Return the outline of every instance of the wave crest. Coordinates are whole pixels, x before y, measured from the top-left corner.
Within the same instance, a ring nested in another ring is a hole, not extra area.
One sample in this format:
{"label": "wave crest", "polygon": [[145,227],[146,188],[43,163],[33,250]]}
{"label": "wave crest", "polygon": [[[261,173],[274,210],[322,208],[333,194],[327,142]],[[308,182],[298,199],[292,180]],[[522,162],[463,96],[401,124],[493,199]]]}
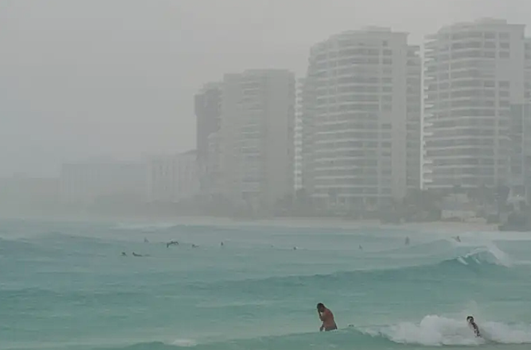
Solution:
{"label": "wave crest", "polygon": [[420,323],[402,322],[395,325],[384,327],[380,329],[371,329],[363,331],[367,334],[373,336],[381,336],[393,342],[403,344],[411,344],[429,346],[455,346],[459,345],[463,346],[478,345],[488,342],[507,344],[526,344],[531,343],[531,326],[527,325],[512,325],[496,322],[477,322],[483,337],[476,337],[472,331],[468,326],[464,318],[460,320],[434,315],[428,315],[422,319]]}
{"label": "wave crest", "polygon": [[403,322],[393,325],[360,329],[353,327],[329,333],[300,333],[242,339],[234,339],[220,340],[213,342],[197,342],[193,340],[181,339],[169,342],[138,343],[112,350],[133,350],[156,349],[160,350],[186,348],[192,348],[196,350],[207,350],[222,349],[226,350],[247,349],[263,350],[268,349],[282,348],[305,349],[310,342],[313,347],[346,349],[355,346],[369,349],[384,346],[388,348],[390,344],[417,345],[433,347],[446,346],[475,346],[487,343],[510,344],[531,344],[531,325],[513,325],[496,322],[477,321],[483,338],[477,338],[468,326],[465,319],[456,319],[435,315],[427,315],[419,323]]}
{"label": "wave crest", "polygon": [[471,251],[452,260],[452,261],[456,261],[463,265],[493,265],[505,267],[511,267],[513,264],[513,262],[507,254],[494,245],[487,247],[480,247],[476,248]]}

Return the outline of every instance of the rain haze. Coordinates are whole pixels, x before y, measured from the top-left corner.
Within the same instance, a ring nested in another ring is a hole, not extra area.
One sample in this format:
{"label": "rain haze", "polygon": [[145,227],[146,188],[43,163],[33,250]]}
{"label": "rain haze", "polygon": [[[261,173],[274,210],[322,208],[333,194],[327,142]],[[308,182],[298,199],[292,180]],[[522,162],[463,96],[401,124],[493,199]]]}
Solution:
{"label": "rain haze", "polygon": [[57,176],[62,162],[74,161],[103,156],[121,159],[137,159],[146,155],[184,151],[193,148],[195,143],[195,120],[192,97],[204,83],[221,79],[224,73],[241,71],[251,68],[287,68],[301,76],[306,70],[310,46],[336,33],[372,25],[390,27],[394,30],[411,32],[411,43],[421,44],[424,36],[448,24],[485,17],[505,18],[512,23],[529,23],[530,2],[525,0],[385,0],[373,1],[351,0],[321,1],[306,0],[144,1],[131,0],[125,1],[22,1],[4,0],[0,5],[0,175],[8,176],[18,172],[32,176]]}
{"label": "rain haze", "polygon": [[530,350],[531,338],[531,0],[0,0],[0,341],[2,350],[353,350],[451,349]]}

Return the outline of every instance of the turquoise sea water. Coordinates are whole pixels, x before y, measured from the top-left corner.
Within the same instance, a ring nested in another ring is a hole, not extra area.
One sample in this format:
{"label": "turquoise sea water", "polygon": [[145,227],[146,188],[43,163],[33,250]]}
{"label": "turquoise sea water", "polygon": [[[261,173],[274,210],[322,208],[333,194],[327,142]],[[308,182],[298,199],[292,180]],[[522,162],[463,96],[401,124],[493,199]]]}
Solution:
{"label": "turquoise sea water", "polygon": [[[353,230],[231,226],[141,225],[0,221],[0,349],[79,349],[94,350],[193,349],[197,350],[268,349],[426,349],[438,346],[465,349],[478,346],[484,349],[531,349],[531,234],[464,232],[452,234],[427,230],[385,229],[357,229]],[[335,313],[340,331],[320,334],[315,304],[322,301]],[[466,325],[465,316],[474,314],[485,339],[476,339]],[[181,245],[167,248],[164,242],[177,239]],[[411,245],[405,245],[405,237],[410,237]],[[149,256],[132,257],[132,252]],[[461,243],[451,237],[460,234]]]}

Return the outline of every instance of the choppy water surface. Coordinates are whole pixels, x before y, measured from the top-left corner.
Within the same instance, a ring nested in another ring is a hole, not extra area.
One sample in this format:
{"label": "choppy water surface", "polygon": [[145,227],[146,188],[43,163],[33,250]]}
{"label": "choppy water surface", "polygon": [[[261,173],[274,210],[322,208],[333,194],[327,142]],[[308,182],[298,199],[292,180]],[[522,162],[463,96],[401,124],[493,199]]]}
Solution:
{"label": "choppy water surface", "polygon": [[[531,234],[460,232],[461,243],[444,232],[398,229],[357,229],[353,230],[284,228],[274,227],[98,224],[1,221],[0,226],[0,349],[174,349],[185,348],[221,350],[240,349],[426,349],[441,345],[461,349],[478,346],[484,349],[531,349]],[[315,308],[316,302],[323,302],[334,311],[340,331],[321,334]],[[485,338],[475,338],[464,320],[468,314],[474,315]],[[178,240],[179,246],[166,247],[165,241]],[[132,251],[143,256],[133,258]]]}

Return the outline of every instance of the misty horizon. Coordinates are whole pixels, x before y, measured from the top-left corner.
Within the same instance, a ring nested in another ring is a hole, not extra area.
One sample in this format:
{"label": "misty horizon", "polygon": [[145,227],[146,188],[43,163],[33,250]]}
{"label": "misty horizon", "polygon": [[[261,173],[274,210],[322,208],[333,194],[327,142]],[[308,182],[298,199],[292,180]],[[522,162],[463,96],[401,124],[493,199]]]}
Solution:
{"label": "misty horizon", "polygon": [[292,70],[298,78],[305,75],[310,47],[337,33],[372,26],[388,27],[395,31],[410,32],[409,43],[422,45],[425,36],[453,23],[488,17],[507,19],[510,23],[531,24],[525,17],[527,3],[521,0],[510,1],[512,8],[497,1],[381,1],[377,3],[366,1],[336,1],[332,4],[297,1],[286,3],[280,1],[254,2],[233,0],[222,4],[212,1],[176,2],[166,1],[150,2],[130,1],[121,3],[52,1],[28,4],[7,0],[0,5],[1,32],[0,89],[0,177],[20,173],[30,176],[57,176],[62,163],[103,157],[125,160],[141,159],[154,154],[169,154],[183,152],[195,147],[195,118],[193,108],[193,95],[206,83],[221,80],[224,74],[258,68],[279,68]]}

